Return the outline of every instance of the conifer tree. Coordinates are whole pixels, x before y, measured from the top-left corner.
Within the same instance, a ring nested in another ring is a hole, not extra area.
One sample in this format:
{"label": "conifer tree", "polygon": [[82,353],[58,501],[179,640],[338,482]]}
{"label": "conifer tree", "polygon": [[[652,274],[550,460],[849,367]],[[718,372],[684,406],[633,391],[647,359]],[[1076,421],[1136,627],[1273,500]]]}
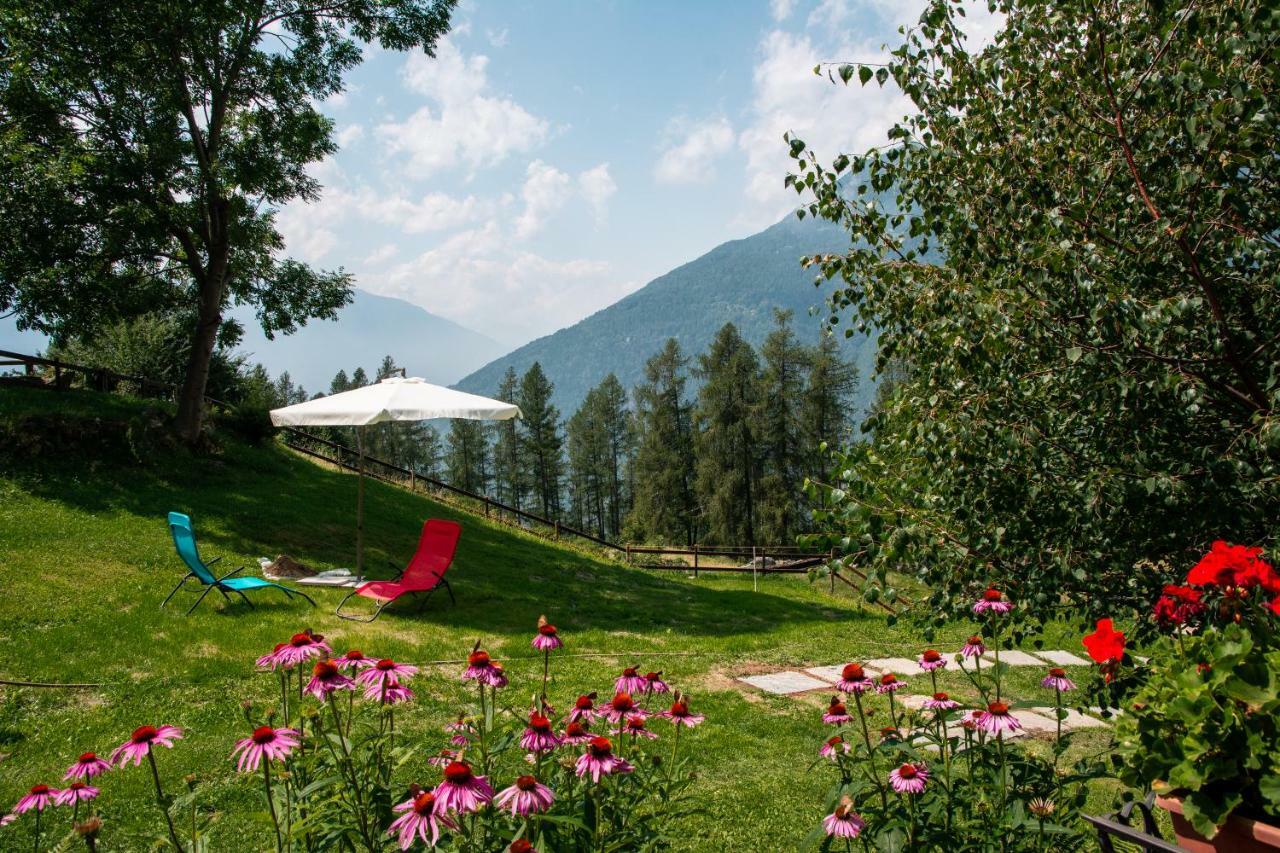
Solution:
{"label": "conifer tree", "polygon": [[560,434],[559,411],[550,401],[554,387],[543,371],[539,363],[535,362],[521,379],[518,404],[523,414],[520,424],[521,447],[528,465],[530,492],[537,512],[547,518],[558,518],[561,502],[561,484],[563,473],[563,442]]}
{"label": "conifer tree", "polygon": [[597,388],[599,393],[598,406],[604,446],[604,486],[607,491],[607,531],[615,537],[621,533],[622,521],[629,508],[630,495],[627,489],[626,472],[634,444],[626,392],[616,375],[611,372]]}
{"label": "conifer tree", "polygon": [[761,351],[764,363],[757,407],[752,420],[757,429],[761,470],[758,494],[758,517],[757,532],[762,543],[788,543],[795,537],[803,510],[803,496],[801,487],[806,460],[805,433],[802,418],[806,373],[812,360],[812,353],[797,341],[791,329],[791,311],[775,310],[775,329],[767,336]]}
{"label": "conifer tree", "polygon": [[645,381],[635,388],[634,430],[636,438],[636,450],[628,474],[632,484],[632,504],[626,523],[629,535],[642,541],[695,543],[697,534],[691,406],[686,399],[687,362],[675,338],[670,338],[659,353],[649,359],[645,366]]}
{"label": "conifer tree", "polygon": [[446,462],[449,482],[454,486],[478,494],[485,493],[487,488],[488,456],[488,444],[485,430],[481,422],[467,419],[453,420],[447,441]]}
{"label": "conifer tree", "polygon": [[720,329],[707,352],[699,356],[697,374],[703,381],[695,411],[696,493],[709,541],[732,544],[755,544],[758,532],[758,493],[760,478],[759,443],[754,419],[759,403],[760,374],[758,357],[733,324],[729,323]]}
{"label": "conifer tree", "polygon": [[331,381],[330,386],[329,393],[334,394],[344,392],[352,387],[351,382],[344,370],[340,369]]}
{"label": "conifer tree", "polygon": [[822,335],[810,358],[801,414],[801,420],[805,445],[806,475],[828,484],[832,481],[830,456],[821,452],[820,445],[825,441],[832,447],[845,447],[853,442],[854,417],[852,402],[859,383],[858,371],[855,365],[842,357],[835,336],[827,330]]}
{"label": "conifer tree", "polygon": [[[524,447],[520,438],[517,418],[494,422],[491,428],[493,435],[493,462],[495,495],[499,501],[518,509],[522,508],[528,489],[528,468],[524,453]],[[519,382],[514,368],[508,367],[498,387],[496,395],[497,399],[509,402],[517,400],[519,393]]]}

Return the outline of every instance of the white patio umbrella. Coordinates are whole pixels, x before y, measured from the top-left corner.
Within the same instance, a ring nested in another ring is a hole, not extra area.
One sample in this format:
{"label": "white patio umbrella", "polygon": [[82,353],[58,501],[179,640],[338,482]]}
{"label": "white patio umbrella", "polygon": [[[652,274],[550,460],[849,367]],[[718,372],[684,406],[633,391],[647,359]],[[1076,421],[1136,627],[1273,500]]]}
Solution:
{"label": "white patio umbrella", "polygon": [[513,404],[463,392],[429,383],[421,378],[388,377],[378,383],[272,410],[270,414],[273,425],[281,426],[355,426],[358,453],[357,534],[357,576],[363,577],[363,525],[364,479],[363,427],[389,421],[413,421],[449,418],[480,420],[505,420],[521,416],[519,408]]}

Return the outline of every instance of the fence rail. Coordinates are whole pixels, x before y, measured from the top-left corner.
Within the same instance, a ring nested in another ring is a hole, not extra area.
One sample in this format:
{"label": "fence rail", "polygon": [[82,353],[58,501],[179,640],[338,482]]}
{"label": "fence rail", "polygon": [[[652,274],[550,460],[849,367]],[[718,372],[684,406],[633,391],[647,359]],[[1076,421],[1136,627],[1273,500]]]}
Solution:
{"label": "fence rail", "polygon": [[[846,569],[864,581],[867,577],[853,566],[835,567],[835,552],[819,552],[798,546],[702,546],[671,547],[621,544],[564,523],[418,473],[382,459],[365,455],[365,475],[402,487],[407,480],[413,490],[419,480],[439,492],[480,504],[486,517],[502,519],[504,515],[551,529],[553,537],[571,536],[624,555],[631,566],[658,571],[691,571],[696,578],[702,572],[769,574],[801,574],[829,562],[832,591],[837,580],[858,591],[858,586],[839,572]],[[61,391],[70,387],[70,376],[83,375],[86,387],[110,393],[124,383],[135,385],[142,396],[172,396],[178,386],[144,377],[0,349],[0,367],[22,367],[26,377],[36,379],[39,367],[53,372],[53,387]],[[357,451],[348,446],[295,427],[281,427],[284,443],[296,452],[356,473]],[[701,563],[706,556],[751,560],[750,564],[729,566]],[[637,557],[692,557],[692,563],[636,562]],[[225,409],[229,404],[205,395],[206,402]],[[879,601],[879,607],[893,614],[893,608]]]}

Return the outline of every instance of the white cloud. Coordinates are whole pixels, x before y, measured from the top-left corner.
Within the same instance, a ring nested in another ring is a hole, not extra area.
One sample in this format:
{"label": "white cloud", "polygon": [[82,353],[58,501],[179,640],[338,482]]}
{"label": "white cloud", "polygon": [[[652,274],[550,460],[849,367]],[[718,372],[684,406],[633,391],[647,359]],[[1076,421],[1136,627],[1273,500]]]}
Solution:
{"label": "white cloud", "polygon": [[789,17],[795,5],[796,0],[771,0],[770,5],[771,13],[775,21],[782,21]]}
{"label": "white cloud", "polygon": [[523,202],[523,211],[515,222],[515,235],[521,239],[527,239],[541,229],[547,217],[563,206],[570,186],[570,176],[538,159],[528,165],[520,196]]}
{"label": "white cloud", "polygon": [[363,259],[363,265],[368,266],[379,266],[394,257],[398,254],[398,245],[391,243],[387,243],[376,249]]}
{"label": "white cloud", "polygon": [[364,136],[364,127],[360,124],[351,124],[344,127],[336,133],[335,138],[339,148],[345,148]]}
{"label": "white cloud", "polygon": [[413,53],[402,67],[401,78],[410,90],[423,96],[427,102],[401,122],[388,121],[377,128],[391,153],[405,155],[410,173],[420,177],[461,165],[473,170],[498,163],[514,152],[531,150],[549,137],[549,122],[532,114],[511,98],[492,92],[487,77],[488,57],[481,55],[464,55],[450,38],[438,42],[434,59],[422,53]]}
{"label": "white cloud", "polygon": [[370,188],[364,186],[344,199],[356,212],[367,219],[400,228],[406,235],[450,229],[476,221],[492,209],[492,205],[473,196],[459,198],[438,192],[427,193],[416,199],[401,194],[379,195]]}
{"label": "white cloud", "polygon": [[597,222],[601,222],[607,217],[607,203],[617,190],[617,185],[610,173],[607,161],[580,173],[577,179],[580,191],[592,209]]}
{"label": "white cloud", "polygon": [[678,138],[663,150],[654,168],[654,176],[660,183],[673,184],[703,183],[711,178],[711,166],[717,158],[732,147],[734,140],[734,131],[728,120],[722,116],[691,124],[679,120],[668,127],[668,134]]}
{"label": "white cloud", "polygon": [[487,39],[492,46],[499,49],[505,47],[509,41],[508,29],[504,28],[501,31],[487,30],[486,35]]}
{"label": "white cloud", "polygon": [[453,235],[444,242],[362,284],[382,294],[407,299],[445,317],[511,343],[522,343],[560,328],[610,304],[636,287],[633,282],[614,280],[607,262],[583,258],[552,259],[513,244],[500,226],[491,220],[482,226]]}

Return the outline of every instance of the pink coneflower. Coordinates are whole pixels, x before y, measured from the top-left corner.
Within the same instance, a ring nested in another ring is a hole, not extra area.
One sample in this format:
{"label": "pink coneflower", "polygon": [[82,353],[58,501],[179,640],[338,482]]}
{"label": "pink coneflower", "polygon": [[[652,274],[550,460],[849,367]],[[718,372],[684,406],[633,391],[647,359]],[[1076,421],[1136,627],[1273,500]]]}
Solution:
{"label": "pink coneflower", "polygon": [[704,715],[691,714],[686,700],[678,695],[668,711],[663,712],[659,715],[670,720],[677,726],[695,727],[705,720]]}
{"label": "pink coneflower", "polygon": [[8,826],[17,820],[17,815],[11,812],[0,817],[0,827]]}
{"label": "pink coneflower", "polygon": [[400,682],[408,679],[417,674],[418,668],[408,664],[398,663],[390,659],[382,659],[371,665],[362,669],[356,678],[357,681],[366,686],[379,686],[392,682]]}
{"label": "pink coneflower", "polygon": [[639,674],[637,667],[626,667],[615,683],[615,693],[643,693],[646,687],[646,681],[645,677]]}
{"label": "pink coneflower", "polygon": [[458,746],[466,746],[470,744],[471,740],[471,735],[475,734],[475,729],[467,722],[464,715],[460,714],[455,722],[448,724],[444,727],[445,731],[452,733],[450,740],[451,744]]}
{"label": "pink coneflower", "polygon": [[356,686],[353,680],[340,672],[336,664],[329,660],[321,660],[314,665],[312,677],[303,691],[323,701],[332,693],[338,690],[354,690]]}
{"label": "pink coneflower", "polygon": [[83,802],[87,802],[97,797],[100,793],[99,789],[77,780],[61,791],[55,792],[54,799],[56,806],[73,806]]}
{"label": "pink coneflower", "polygon": [[27,794],[22,797],[13,808],[13,814],[22,814],[33,809],[40,812],[54,803],[54,799],[60,792],[47,785],[41,784],[32,787]]}
{"label": "pink coneflower", "polygon": [[528,840],[524,838],[519,838],[512,841],[507,849],[507,853],[539,853]]}
{"label": "pink coneflower", "polygon": [[1041,682],[1041,686],[1063,692],[1076,689],[1074,683],[1067,677],[1064,669],[1056,667],[1049,669],[1047,676]]}
{"label": "pink coneflower", "polygon": [[387,835],[395,835],[399,832],[399,845],[401,850],[407,850],[412,846],[416,838],[433,848],[439,839],[441,825],[454,831],[458,828],[452,820],[438,811],[436,794],[431,791],[423,791],[415,786],[411,790],[413,796],[408,800],[395,806],[392,811],[404,813],[392,823],[387,830]]}
{"label": "pink coneflower", "polygon": [[476,680],[487,683],[492,673],[493,664],[488,653],[482,649],[476,648],[468,655],[468,665],[461,677],[464,680]]}
{"label": "pink coneflower", "polygon": [[890,673],[885,673],[880,678],[876,686],[877,692],[881,694],[890,694],[901,688],[905,683],[897,678],[896,674]]}
{"label": "pink coneflower", "polygon": [[374,665],[374,661],[366,656],[358,649],[353,649],[347,652],[340,658],[334,659],[334,663],[341,669],[348,671],[359,671]]}
{"label": "pink coneflower", "polygon": [[850,839],[856,839],[866,826],[865,822],[859,815],[852,811],[852,803],[846,795],[842,800],[837,809],[823,820],[823,827],[827,836]]}
{"label": "pink coneflower", "polygon": [[238,771],[257,771],[264,758],[269,761],[283,761],[293,749],[299,745],[299,731],[286,728],[274,728],[270,726],[262,726],[255,729],[249,738],[238,741],[231,755],[233,759],[239,754]]}
{"label": "pink coneflower", "polygon": [[559,638],[556,626],[547,622],[545,616],[540,616],[538,623],[537,632],[531,644],[534,649],[545,652],[558,649],[563,646],[563,641]]}
{"label": "pink coneflower", "polygon": [[170,725],[155,727],[147,725],[135,729],[129,740],[117,747],[110,756],[111,763],[116,766],[121,766],[132,760],[137,767],[151,751],[153,743],[173,749],[173,740],[182,738],[183,734],[180,728]]}
{"label": "pink coneflower", "polygon": [[923,764],[905,763],[889,773],[889,780],[896,793],[920,794],[924,791],[929,773]]}
{"label": "pink coneflower", "polygon": [[578,696],[575,702],[573,709],[568,713],[568,719],[570,722],[582,720],[590,721],[598,716],[598,712],[595,707],[595,700],[598,693],[594,692]]}
{"label": "pink coneflower", "polygon": [[446,767],[451,763],[461,759],[463,752],[446,749],[442,749],[438,754],[427,759],[428,763],[434,766],[441,767]]}
{"label": "pink coneflower", "polygon": [[518,776],[514,784],[500,792],[497,796],[495,802],[500,809],[508,809],[513,817],[523,817],[547,811],[554,801],[554,795],[551,789],[539,782],[533,775]]}
{"label": "pink coneflower", "polygon": [[899,729],[892,726],[880,728],[880,736],[882,742],[897,742],[902,740],[902,735]]}
{"label": "pink coneflower", "polygon": [[664,694],[669,692],[670,688],[667,683],[662,680],[662,673],[660,672],[649,672],[644,677],[645,685],[644,692],[647,694]]}
{"label": "pink coneflower", "polygon": [[984,712],[977,710],[972,710],[963,715],[960,721],[961,726],[968,731],[974,731],[978,729],[978,721]]}
{"label": "pink coneflower", "polygon": [[463,761],[455,761],[446,766],[444,773],[444,779],[435,790],[438,811],[445,812],[455,811],[464,814],[477,811],[494,798],[494,792],[486,778],[474,775],[469,765]]}
{"label": "pink coneflower", "polygon": [[564,734],[561,738],[561,744],[574,745],[579,745],[587,743],[595,737],[587,728],[584,724],[578,721],[572,721],[567,724]]}
{"label": "pink coneflower", "polygon": [[988,588],[978,601],[973,604],[972,611],[976,614],[990,612],[1001,614],[1009,612],[1012,608],[1012,603],[1005,600],[1001,592],[994,588]]}
{"label": "pink coneflower", "polygon": [[947,665],[947,662],[939,651],[932,649],[926,649],[918,659],[918,664],[924,671],[932,671],[943,668]]}
{"label": "pink coneflower", "polygon": [[828,724],[841,725],[852,721],[852,717],[848,712],[846,707],[840,700],[838,696],[832,696],[828,707],[822,717],[822,722]]}
{"label": "pink coneflower", "polygon": [[382,685],[372,684],[364,690],[364,698],[371,701],[375,701],[388,706],[410,701],[414,699],[414,692],[394,679]]}
{"label": "pink coneflower", "polygon": [[959,703],[951,699],[947,693],[943,692],[937,692],[930,698],[925,700],[924,708],[937,711],[945,711],[952,710],[959,707]]}
{"label": "pink coneflower", "polygon": [[294,634],[287,643],[278,644],[271,654],[258,659],[258,666],[268,666],[272,669],[281,668],[290,669],[314,657],[331,654],[332,650],[324,641],[323,637],[308,629],[303,632]]}
{"label": "pink coneflower", "polygon": [[88,779],[111,770],[111,764],[100,758],[93,752],[85,752],[79,756],[76,762],[67,769],[64,779]]}
{"label": "pink coneflower", "polygon": [[975,721],[978,727],[989,734],[997,734],[1007,731],[1011,732],[1022,728],[1021,724],[1015,717],[1011,715],[1007,704],[1002,702],[989,703],[987,710],[979,714]]}
{"label": "pink coneflower", "polygon": [[841,736],[834,736],[825,742],[819,751],[820,756],[836,761],[841,754],[849,754],[851,747]]}
{"label": "pink coneflower", "polygon": [[629,692],[618,692],[603,709],[603,714],[611,722],[620,724],[626,717],[635,714],[643,716],[648,714],[636,704]]}
{"label": "pink coneflower", "polygon": [[658,735],[648,729],[645,718],[639,715],[630,715],[625,722],[625,732],[633,737],[642,737],[648,739],[657,739]]}
{"label": "pink coneflower", "polygon": [[589,742],[587,750],[579,759],[576,765],[576,774],[580,777],[589,775],[596,784],[602,776],[631,773],[634,769],[631,764],[613,754],[611,742],[606,738],[597,736]]}
{"label": "pink coneflower", "polygon": [[505,688],[508,684],[508,680],[505,674],[503,666],[494,660],[485,678],[485,683],[494,688]]}
{"label": "pink coneflower", "polygon": [[552,751],[560,744],[560,740],[553,730],[551,721],[545,716],[535,711],[530,713],[528,723],[520,742],[521,748],[535,753]]}
{"label": "pink coneflower", "polygon": [[987,652],[982,636],[974,635],[969,638],[959,653],[964,657],[979,657]]}
{"label": "pink coneflower", "polygon": [[860,694],[872,688],[873,682],[868,678],[862,665],[857,663],[849,663],[843,667],[841,679],[836,685],[836,689],[842,692]]}

